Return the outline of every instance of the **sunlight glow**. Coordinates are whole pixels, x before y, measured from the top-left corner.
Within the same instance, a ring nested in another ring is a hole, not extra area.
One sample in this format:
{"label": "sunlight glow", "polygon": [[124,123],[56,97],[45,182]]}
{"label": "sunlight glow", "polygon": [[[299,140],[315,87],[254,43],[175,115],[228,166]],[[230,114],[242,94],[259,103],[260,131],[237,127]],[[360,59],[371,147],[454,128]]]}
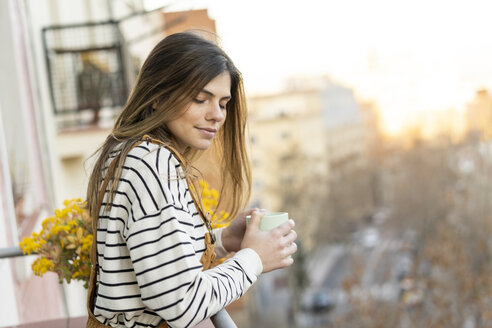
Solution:
{"label": "sunlight glow", "polygon": [[183,2],[182,6],[189,8],[208,8],[210,17],[216,20],[217,30],[221,38],[223,46],[243,73],[248,93],[266,93],[280,89],[285,78],[300,75],[314,75],[327,74],[343,84],[353,87],[355,92],[364,99],[376,102],[381,111],[385,133],[396,134],[402,131],[419,117],[450,110],[464,111],[466,104],[472,100],[476,91],[480,88],[492,89],[492,45],[490,41],[492,2],[488,0],[427,0],[401,1],[388,0],[304,1],[282,0],[260,1],[197,0]]}

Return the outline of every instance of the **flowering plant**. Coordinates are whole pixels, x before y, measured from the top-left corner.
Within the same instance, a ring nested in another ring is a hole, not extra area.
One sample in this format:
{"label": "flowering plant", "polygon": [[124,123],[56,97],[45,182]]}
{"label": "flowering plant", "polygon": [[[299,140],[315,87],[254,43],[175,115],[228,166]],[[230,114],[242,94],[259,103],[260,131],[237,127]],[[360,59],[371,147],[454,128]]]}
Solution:
{"label": "flowering plant", "polygon": [[205,213],[210,216],[212,228],[214,229],[224,227],[229,225],[229,222],[227,220],[229,217],[229,213],[222,210],[217,213],[217,206],[219,202],[220,195],[218,191],[214,188],[210,188],[207,182],[202,179],[198,182],[201,189],[201,197],[202,203]]}
{"label": "flowering plant", "polygon": [[[92,231],[92,221],[86,208],[86,203],[79,199],[64,200],[64,209],[55,209],[54,216],[47,217],[42,223],[42,229],[39,233],[33,232],[30,237],[26,237],[18,244],[24,254],[39,254],[38,258],[32,263],[32,269],[35,275],[42,276],[49,271],[55,272],[59,276],[60,284],[64,279],[69,283],[73,280],[82,280],[87,289],[90,276],[91,268],[90,255],[93,238]],[[204,209],[207,214],[211,216],[212,225],[213,229],[227,226],[229,213],[222,211],[216,213],[220,194],[216,189],[210,188],[206,181],[200,179],[201,196]]]}
{"label": "flowering plant", "polygon": [[47,217],[42,223],[42,230],[38,233],[33,232],[30,237],[25,237],[18,245],[25,254],[37,253],[39,256],[32,264],[32,269],[36,275],[43,276],[48,270],[57,273],[60,283],[65,279],[69,284],[72,279],[83,281],[86,288],[88,284],[91,269],[90,256],[91,248],[93,237],[92,232],[91,219],[88,212],[85,208],[87,204],[79,199],[64,200],[65,209],[55,209],[54,216]]}

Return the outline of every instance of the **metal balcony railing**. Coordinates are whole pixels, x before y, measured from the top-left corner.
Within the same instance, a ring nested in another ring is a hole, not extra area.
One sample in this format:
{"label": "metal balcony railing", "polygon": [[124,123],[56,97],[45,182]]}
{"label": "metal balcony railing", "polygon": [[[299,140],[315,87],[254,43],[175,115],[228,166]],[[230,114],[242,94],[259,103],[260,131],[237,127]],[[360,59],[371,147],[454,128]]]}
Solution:
{"label": "metal balcony railing", "polygon": [[8,247],[6,248],[0,248],[0,259],[5,258],[9,258],[22,256],[24,255],[20,248],[16,247]]}
{"label": "metal balcony railing", "polygon": [[125,39],[120,25],[125,21],[154,13],[159,14],[167,6],[163,6],[149,11],[136,12],[116,20],[77,24],[66,24],[46,27],[42,29],[43,42],[50,88],[50,93],[57,124],[58,130],[77,129],[92,127],[110,127],[119,112],[126,101],[132,78],[139,66],[129,53],[128,46],[164,31],[183,21],[185,17],[177,17],[149,31],[143,31],[142,34],[129,39]]}
{"label": "metal balcony railing", "polygon": [[77,127],[111,125],[114,119],[126,100],[127,94],[126,71],[123,58],[123,40],[117,22],[108,21],[105,22],[63,25],[46,27],[42,29],[45,54],[49,80],[51,98],[59,131]]}

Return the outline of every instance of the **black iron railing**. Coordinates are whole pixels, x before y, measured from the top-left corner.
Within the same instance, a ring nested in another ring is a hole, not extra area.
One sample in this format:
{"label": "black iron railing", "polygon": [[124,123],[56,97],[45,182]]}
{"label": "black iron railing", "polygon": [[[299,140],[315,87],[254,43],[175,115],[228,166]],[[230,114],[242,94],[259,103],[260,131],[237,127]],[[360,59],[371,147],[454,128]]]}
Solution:
{"label": "black iron railing", "polygon": [[129,89],[133,74],[138,70],[139,65],[130,57],[127,49],[130,44],[139,42],[147,38],[160,33],[182,22],[186,15],[174,19],[130,39],[124,39],[120,24],[136,17],[161,12],[166,6],[147,11],[136,12],[116,20],[110,20],[98,22],[49,26],[42,29],[43,42],[50,87],[50,93],[57,124],[58,130],[99,126],[100,127],[110,127],[127,99]]}
{"label": "black iron railing", "polygon": [[58,128],[61,130],[75,127],[111,125],[115,117],[125,102],[127,95],[126,71],[123,56],[123,39],[117,22],[109,21],[105,22],[63,25],[46,27],[42,29],[45,54],[49,80],[51,97]]}

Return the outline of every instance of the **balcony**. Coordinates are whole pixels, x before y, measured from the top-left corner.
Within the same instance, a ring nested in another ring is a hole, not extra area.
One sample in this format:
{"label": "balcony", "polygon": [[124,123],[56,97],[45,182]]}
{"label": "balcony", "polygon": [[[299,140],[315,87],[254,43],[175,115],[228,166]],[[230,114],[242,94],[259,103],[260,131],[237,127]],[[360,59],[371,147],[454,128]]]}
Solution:
{"label": "balcony", "polygon": [[125,102],[128,93],[127,80],[127,71],[124,61],[124,44],[117,22],[109,21],[107,22],[63,25],[46,27],[42,29],[45,55],[50,86],[50,94],[57,126],[59,131],[65,130],[111,126],[115,117]]}

